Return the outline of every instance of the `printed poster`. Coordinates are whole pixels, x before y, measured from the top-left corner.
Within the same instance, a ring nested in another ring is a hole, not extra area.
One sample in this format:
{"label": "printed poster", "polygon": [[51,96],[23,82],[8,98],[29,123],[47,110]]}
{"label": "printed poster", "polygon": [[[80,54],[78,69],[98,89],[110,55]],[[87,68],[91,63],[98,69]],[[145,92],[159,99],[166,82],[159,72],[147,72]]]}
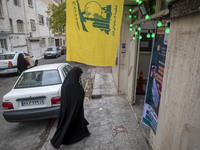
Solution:
{"label": "printed poster", "polygon": [[166,56],[167,50],[168,36],[169,35],[165,33],[166,26],[169,21],[165,20],[162,20],[162,26],[158,28],[157,26],[156,30],[156,34],[153,45],[151,59],[149,72],[147,86],[145,97],[145,100],[143,114],[142,123],[146,125],[152,129],[155,134],[156,134],[156,130],[157,126],[158,116],[160,101],[160,99],[162,91],[163,77],[164,73]]}

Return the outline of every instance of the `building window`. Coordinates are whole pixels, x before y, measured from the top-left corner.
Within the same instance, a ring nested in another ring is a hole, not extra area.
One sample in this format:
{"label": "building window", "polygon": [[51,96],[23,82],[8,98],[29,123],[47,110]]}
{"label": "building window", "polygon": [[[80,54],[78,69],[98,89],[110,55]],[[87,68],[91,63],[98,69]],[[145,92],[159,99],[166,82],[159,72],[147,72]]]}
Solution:
{"label": "building window", "polygon": [[50,23],[48,19],[50,18],[46,17],[46,23],[49,28]]}
{"label": "building window", "polygon": [[42,25],[44,25],[44,17],[43,16],[39,14],[38,16],[39,20],[39,24]]}
{"label": "building window", "polygon": [[30,20],[31,27],[31,31],[36,31],[36,25],[35,20],[30,19],[32,20]]}
{"label": "building window", "polygon": [[33,7],[33,1],[32,0],[28,0],[28,5],[32,7]]}
{"label": "building window", "polygon": [[46,46],[45,39],[46,38],[42,38],[40,41],[40,47],[43,48]]}
{"label": "building window", "polygon": [[20,4],[20,0],[14,0],[14,5],[18,6],[22,6]]}
{"label": "building window", "polygon": [[10,25],[11,33],[13,33],[13,23],[11,18],[9,19]]}
{"label": "building window", "polygon": [[3,10],[2,1],[0,0],[0,17],[3,17]]}
{"label": "building window", "polygon": [[17,25],[18,33],[23,33],[23,21],[19,20],[17,20]]}
{"label": "building window", "polygon": [[8,50],[7,43],[6,39],[0,39],[0,50],[2,48]]}

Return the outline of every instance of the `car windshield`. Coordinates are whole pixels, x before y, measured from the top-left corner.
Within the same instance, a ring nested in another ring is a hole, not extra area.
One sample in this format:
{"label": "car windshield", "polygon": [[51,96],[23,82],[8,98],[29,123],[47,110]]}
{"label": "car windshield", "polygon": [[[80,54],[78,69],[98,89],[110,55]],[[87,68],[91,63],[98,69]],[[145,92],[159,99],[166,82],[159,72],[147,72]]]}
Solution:
{"label": "car windshield", "polygon": [[15,87],[16,88],[25,88],[41,86],[47,86],[52,85],[61,84],[61,80],[59,75],[58,70],[49,70],[45,71],[29,72],[23,74],[18,81]]}
{"label": "car windshield", "polygon": [[6,60],[13,59],[15,55],[16,54],[1,54],[0,56],[0,60]]}
{"label": "car windshield", "polygon": [[56,51],[57,48],[49,48],[45,51]]}

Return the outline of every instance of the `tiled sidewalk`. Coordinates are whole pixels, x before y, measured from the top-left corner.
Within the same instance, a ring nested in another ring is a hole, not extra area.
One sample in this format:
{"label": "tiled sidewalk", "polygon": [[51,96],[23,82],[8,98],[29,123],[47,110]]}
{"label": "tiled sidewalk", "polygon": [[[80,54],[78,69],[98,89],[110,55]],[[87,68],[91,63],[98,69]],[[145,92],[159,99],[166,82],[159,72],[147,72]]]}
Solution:
{"label": "tiled sidewalk", "polygon": [[[62,145],[59,150],[147,150],[149,149],[143,136],[140,131],[138,123],[134,117],[133,113],[129,104],[125,97],[126,96],[118,95],[116,94],[116,90],[114,86],[112,77],[110,73],[103,73],[101,74],[96,74],[95,77],[94,86],[96,90],[95,92],[99,94],[100,92],[100,97],[84,102],[85,116],[87,120],[88,120],[90,124],[88,127],[91,134],[90,136],[77,143],[70,145],[66,146]],[[49,150],[54,149],[48,141],[52,138],[52,137],[55,132],[56,128],[57,122],[56,122],[53,127],[46,142],[41,149],[45,150]]]}

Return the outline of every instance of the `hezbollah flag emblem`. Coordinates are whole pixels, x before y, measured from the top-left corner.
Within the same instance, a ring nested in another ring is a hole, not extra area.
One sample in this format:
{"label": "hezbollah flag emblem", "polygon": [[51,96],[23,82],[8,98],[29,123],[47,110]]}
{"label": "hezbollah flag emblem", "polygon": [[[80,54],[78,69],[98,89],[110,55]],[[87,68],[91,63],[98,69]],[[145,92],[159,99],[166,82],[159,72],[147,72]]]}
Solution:
{"label": "hezbollah flag emblem", "polygon": [[115,64],[116,57],[119,39],[121,24],[124,2],[124,0],[67,0],[67,27],[66,25],[67,31],[66,37],[67,39],[67,61],[74,61],[83,63],[91,65],[102,66],[114,66]]}

